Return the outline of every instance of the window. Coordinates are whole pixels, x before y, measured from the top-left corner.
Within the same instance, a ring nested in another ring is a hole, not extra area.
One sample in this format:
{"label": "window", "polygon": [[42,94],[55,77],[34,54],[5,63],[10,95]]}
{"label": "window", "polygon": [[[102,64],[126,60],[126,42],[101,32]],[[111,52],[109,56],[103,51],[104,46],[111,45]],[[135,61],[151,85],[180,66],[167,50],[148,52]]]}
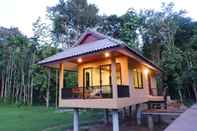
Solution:
{"label": "window", "polygon": [[78,72],[74,71],[69,71],[65,70],[64,73],[64,87],[67,88],[72,88],[77,86],[78,84],[78,77],[77,79],[78,75]]}
{"label": "window", "polygon": [[143,87],[143,75],[141,70],[139,69],[134,69],[133,72],[133,82],[134,88],[138,89],[142,89]]}

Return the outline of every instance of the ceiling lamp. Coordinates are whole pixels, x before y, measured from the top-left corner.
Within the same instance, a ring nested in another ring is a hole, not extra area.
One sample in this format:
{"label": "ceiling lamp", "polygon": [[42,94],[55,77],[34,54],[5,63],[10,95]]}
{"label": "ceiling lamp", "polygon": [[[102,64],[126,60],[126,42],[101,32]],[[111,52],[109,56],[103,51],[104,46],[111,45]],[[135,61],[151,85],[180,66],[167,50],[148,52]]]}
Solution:
{"label": "ceiling lamp", "polygon": [[82,62],[82,58],[78,58],[77,60],[80,64]]}
{"label": "ceiling lamp", "polygon": [[109,52],[105,52],[105,57],[109,57],[110,55],[110,53]]}

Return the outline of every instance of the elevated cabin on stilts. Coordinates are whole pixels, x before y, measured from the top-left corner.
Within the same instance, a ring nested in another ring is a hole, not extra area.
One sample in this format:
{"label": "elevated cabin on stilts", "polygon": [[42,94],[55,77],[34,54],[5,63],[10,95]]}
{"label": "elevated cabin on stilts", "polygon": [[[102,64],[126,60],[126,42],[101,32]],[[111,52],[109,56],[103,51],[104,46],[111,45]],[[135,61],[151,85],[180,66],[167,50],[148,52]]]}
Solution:
{"label": "elevated cabin on stilts", "polygon": [[[143,56],[135,50],[129,47],[123,42],[112,38],[92,30],[89,30],[83,34],[80,39],[76,42],[74,47],[68,48],[61,52],[47,58],[39,62],[39,64],[50,68],[55,68],[59,70],[59,107],[64,108],[74,108],[74,131],[79,131],[79,109],[87,108],[104,109],[108,109],[112,110],[113,127],[113,131],[119,131],[119,119],[118,110],[123,108],[142,103],[154,100],[162,100],[163,98],[157,96],[157,91],[156,76],[161,73],[161,69]],[[67,88],[65,87],[66,83],[64,83],[65,70],[76,71],[77,73],[78,85],[74,87]]]}

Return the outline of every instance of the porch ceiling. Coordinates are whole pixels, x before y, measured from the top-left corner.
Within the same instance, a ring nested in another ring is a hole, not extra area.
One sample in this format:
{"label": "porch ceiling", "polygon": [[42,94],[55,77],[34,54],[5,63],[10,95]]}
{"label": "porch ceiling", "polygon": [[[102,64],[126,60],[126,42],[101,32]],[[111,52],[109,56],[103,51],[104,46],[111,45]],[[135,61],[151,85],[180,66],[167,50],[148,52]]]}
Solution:
{"label": "porch ceiling", "polygon": [[[60,67],[60,63],[63,63],[64,65],[64,69],[66,70],[77,71],[77,66],[82,63],[86,63],[90,62],[101,61],[107,59],[108,59],[113,56],[116,57],[122,56],[123,54],[119,52],[115,49],[105,49],[107,50],[103,50],[101,51],[95,52],[88,54],[81,55],[79,56],[73,57],[63,60],[56,61],[51,63],[44,64],[44,66],[52,68],[58,68]],[[107,57],[106,58],[105,53],[109,53],[109,56]],[[82,59],[82,62],[78,62],[79,57],[80,58]]]}
{"label": "porch ceiling", "polygon": [[[129,59],[129,63],[132,65],[136,64],[139,65],[143,65],[157,72],[158,70],[158,69],[151,65],[145,61],[144,61],[137,56],[131,52],[124,48],[120,48],[116,47],[118,48],[111,48],[99,51],[86,54],[73,57],[56,61],[44,64],[44,66],[52,68],[57,68],[57,70],[60,66],[60,63],[63,63],[64,65],[64,69],[67,70],[73,71],[77,71],[77,66],[82,63],[84,63],[100,61],[111,58],[112,56],[117,57],[122,56],[126,56],[131,59]],[[110,54],[110,56],[109,57],[105,57],[105,54],[106,52]],[[78,62],[79,57],[80,58],[82,59],[82,62]]]}
{"label": "porch ceiling", "polygon": [[77,71],[77,64],[67,61],[63,60],[65,61],[59,61],[54,63],[50,63],[44,66],[46,67],[58,69],[60,68],[60,63],[63,63],[64,67],[64,70],[75,71]]}

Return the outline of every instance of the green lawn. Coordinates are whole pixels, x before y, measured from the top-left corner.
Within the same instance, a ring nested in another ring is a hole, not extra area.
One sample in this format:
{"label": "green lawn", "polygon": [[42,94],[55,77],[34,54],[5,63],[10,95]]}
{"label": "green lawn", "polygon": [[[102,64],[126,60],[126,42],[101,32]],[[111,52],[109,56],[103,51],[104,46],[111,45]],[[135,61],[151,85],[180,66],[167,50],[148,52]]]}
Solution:
{"label": "green lawn", "polygon": [[[67,127],[72,126],[72,112],[66,112],[60,113],[56,111],[53,108],[47,109],[44,107],[21,107],[19,108],[15,106],[11,105],[0,105],[0,131],[61,131]],[[87,122],[91,122],[95,120],[99,117],[95,111],[88,112],[84,111],[80,114],[80,120],[85,123]]]}

